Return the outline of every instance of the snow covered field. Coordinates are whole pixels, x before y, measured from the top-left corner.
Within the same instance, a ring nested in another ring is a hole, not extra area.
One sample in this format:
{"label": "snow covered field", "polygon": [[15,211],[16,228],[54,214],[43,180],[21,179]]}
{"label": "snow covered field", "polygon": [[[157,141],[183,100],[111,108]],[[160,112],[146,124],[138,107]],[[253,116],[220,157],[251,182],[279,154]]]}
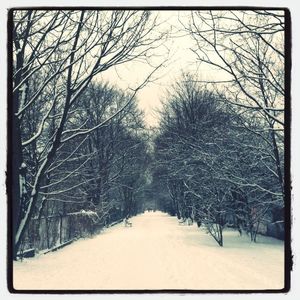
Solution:
{"label": "snow covered field", "polygon": [[258,244],[250,243],[248,236],[240,237],[236,231],[226,231],[224,235],[224,248],[219,247],[213,238],[195,226],[180,226],[176,218],[160,212],[147,212],[131,219],[133,227],[125,228],[122,223],[108,229],[93,238],[78,241],[58,251],[19,262],[14,262],[14,289],[97,289],[220,289],[282,289],[284,282],[284,243],[275,239],[258,236]]}

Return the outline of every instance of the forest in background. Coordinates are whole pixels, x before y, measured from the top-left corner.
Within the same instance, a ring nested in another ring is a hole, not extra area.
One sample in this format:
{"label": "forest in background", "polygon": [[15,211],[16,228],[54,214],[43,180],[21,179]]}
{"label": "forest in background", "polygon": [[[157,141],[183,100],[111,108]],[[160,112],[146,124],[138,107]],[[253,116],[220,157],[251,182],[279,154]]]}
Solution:
{"label": "forest in background", "polygon": [[[285,68],[285,12],[280,10],[230,11],[191,11],[188,17],[178,22],[178,30],[191,38],[191,50],[195,56],[195,62],[211,66],[214,72],[224,72],[224,79],[211,81],[201,79],[201,74],[192,74],[183,70],[183,74],[169,89],[159,114],[160,122],[158,128],[150,129],[144,124],[143,113],[137,104],[139,91],[150,82],[156,71],[163,67],[166,57],[158,64],[152,65],[150,59],[169,36],[169,32],[160,28],[156,12],[124,10],[113,11],[31,10],[15,10],[11,12],[12,23],[11,34],[12,68],[9,105],[11,160],[7,163],[11,182],[12,240],[15,259],[18,253],[28,249],[43,250],[59,246],[81,236],[95,233],[102,228],[147,209],[160,209],[178,217],[183,222],[197,222],[198,226],[204,226],[221,247],[223,243],[222,230],[227,226],[235,228],[241,233],[246,231],[255,242],[257,231],[284,239],[284,190],[286,179],[284,175],[284,112],[286,95]],[[114,67],[139,60],[153,68],[136,87],[125,90],[99,79],[99,75]]]}

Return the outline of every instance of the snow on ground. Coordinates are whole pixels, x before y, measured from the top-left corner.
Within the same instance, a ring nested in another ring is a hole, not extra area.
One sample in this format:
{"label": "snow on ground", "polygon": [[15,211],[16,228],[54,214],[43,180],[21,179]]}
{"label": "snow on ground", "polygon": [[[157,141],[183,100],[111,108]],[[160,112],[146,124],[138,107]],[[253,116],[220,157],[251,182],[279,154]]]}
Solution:
{"label": "snow on ground", "polygon": [[225,231],[224,247],[219,247],[212,237],[196,226],[185,226],[179,225],[177,219],[161,212],[147,212],[131,219],[133,227],[125,227],[120,223],[91,238],[80,240],[58,251],[14,263],[13,271],[15,289],[43,289],[47,290],[70,289],[167,289],[282,289],[284,282],[284,251],[283,242],[270,238],[258,237],[258,244],[251,243],[248,237],[240,237],[236,231]]}

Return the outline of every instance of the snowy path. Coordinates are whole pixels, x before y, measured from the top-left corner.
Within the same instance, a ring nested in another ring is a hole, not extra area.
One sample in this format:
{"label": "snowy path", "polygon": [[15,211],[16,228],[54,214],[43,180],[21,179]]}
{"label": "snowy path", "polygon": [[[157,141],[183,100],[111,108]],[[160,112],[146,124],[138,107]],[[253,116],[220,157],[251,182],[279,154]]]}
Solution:
{"label": "snowy path", "polygon": [[78,241],[56,252],[14,263],[14,288],[19,289],[279,289],[283,287],[284,254],[283,243],[274,239],[262,238],[261,243],[256,244],[250,243],[247,237],[239,237],[236,232],[229,231],[225,233],[224,248],[219,247],[214,240],[203,231],[194,226],[179,226],[176,218],[160,212],[148,212],[131,219],[133,227],[125,229],[121,223],[106,230],[101,234],[92,238]]}

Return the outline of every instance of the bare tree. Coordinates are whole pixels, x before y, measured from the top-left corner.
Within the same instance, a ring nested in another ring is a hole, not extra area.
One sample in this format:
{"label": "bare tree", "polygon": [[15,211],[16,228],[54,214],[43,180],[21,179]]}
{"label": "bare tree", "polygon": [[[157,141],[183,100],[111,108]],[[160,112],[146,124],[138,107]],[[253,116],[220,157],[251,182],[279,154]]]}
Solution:
{"label": "bare tree", "polygon": [[[195,45],[192,49],[200,63],[209,65],[223,74],[222,79],[214,79],[209,82],[216,88],[226,95],[226,101],[234,105],[240,115],[247,118],[240,118],[241,124],[251,132],[269,143],[269,150],[274,162],[270,171],[276,174],[283,196],[284,192],[283,161],[282,157],[283,147],[284,111],[285,94],[284,67],[285,54],[284,47],[285,12],[281,11],[273,11],[257,10],[253,11],[202,11],[192,12],[190,24],[184,27],[193,38]],[[252,117],[259,123],[259,130],[248,124]],[[264,130],[268,135],[262,134],[261,124]]]}
{"label": "bare tree", "polygon": [[[13,111],[12,130],[14,149],[12,172],[13,176],[13,200],[14,222],[13,231],[15,238],[14,252],[16,253],[37,201],[43,179],[48,169],[62,144],[71,140],[90,133],[105,124],[124,109],[149,79],[151,74],[137,87],[132,90],[131,96],[127,103],[103,122],[90,129],[83,124],[77,128],[67,129],[66,125],[70,123],[75,112],[72,109],[82,93],[96,75],[114,66],[137,59],[148,60],[150,51],[161,43],[163,34],[159,35],[155,33],[156,19],[147,11],[64,11],[16,10],[11,12],[14,24],[13,31]],[[28,162],[24,158],[23,154],[33,143],[37,144],[37,162],[34,173],[30,175],[32,181],[28,182],[27,167]],[[35,132],[25,135],[22,131],[22,123],[28,116],[33,107],[40,107],[40,116],[36,119]],[[37,84],[31,85],[35,77]],[[50,122],[53,126],[49,135]]]}
{"label": "bare tree", "polygon": [[[282,207],[282,195],[277,175],[272,172],[273,159],[269,154],[269,145],[267,141],[267,134],[263,130],[259,137],[248,130],[248,127],[240,126],[240,115],[227,104],[225,97],[210,91],[204,86],[200,84],[192,76],[183,76],[182,81],[175,84],[162,111],[160,131],[155,141],[156,158],[160,169],[164,167],[161,178],[168,182],[171,197],[174,203],[173,208],[180,217],[191,217],[200,224],[204,224],[208,231],[222,247],[223,239],[222,232],[225,225],[234,219],[234,226],[240,229],[239,225],[249,233],[254,241],[259,224],[267,214],[271,214],[273,207]],[[258,132],[264,128],[258,120],[243,116],[243,123],[245,119]],[[263,142],[260,137],[264,137]]]}

